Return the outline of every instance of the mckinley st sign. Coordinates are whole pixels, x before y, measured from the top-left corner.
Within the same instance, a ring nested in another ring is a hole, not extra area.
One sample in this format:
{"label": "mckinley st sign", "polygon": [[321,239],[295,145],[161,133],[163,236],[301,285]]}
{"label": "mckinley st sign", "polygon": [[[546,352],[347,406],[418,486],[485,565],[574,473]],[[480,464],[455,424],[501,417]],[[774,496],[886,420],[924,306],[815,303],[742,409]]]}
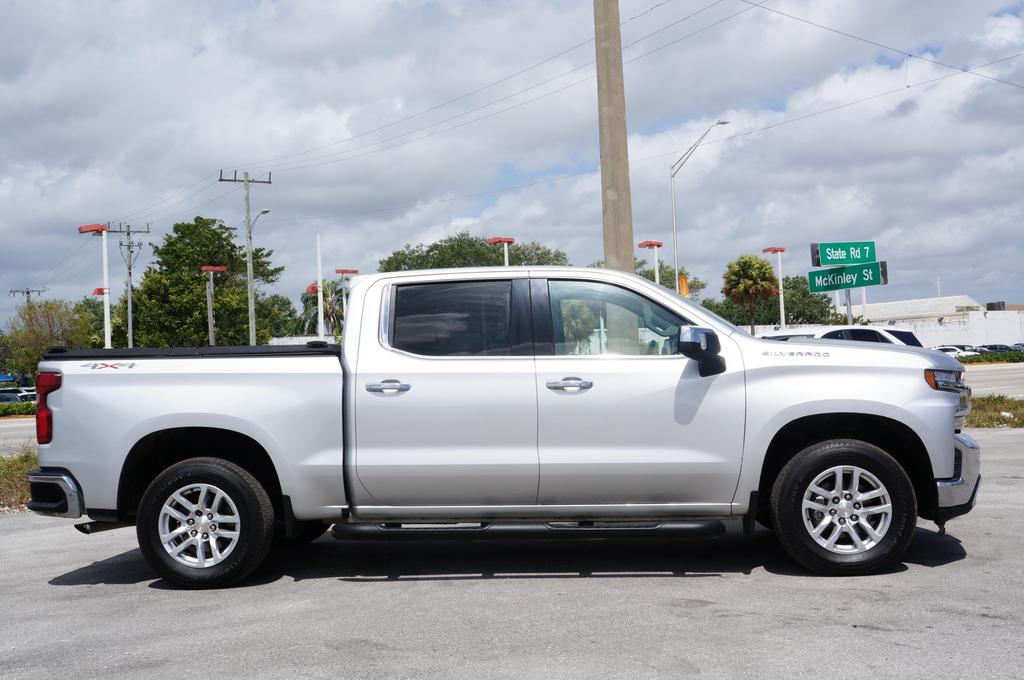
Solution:
{"label": "mckinley st sign", "polygon": [[883,285],[887,283],[887,263],[883,261],[824,269],[810,272],[808,276],[810,292],[815,293],[878,285]]}
{"label": "mckinley st sign", "polygon": [[877,258],[877,252],[873,240],[863,242],[846,242],[812,243],[811,248],[812,265],[816,267],[861,264],[875,262]]}

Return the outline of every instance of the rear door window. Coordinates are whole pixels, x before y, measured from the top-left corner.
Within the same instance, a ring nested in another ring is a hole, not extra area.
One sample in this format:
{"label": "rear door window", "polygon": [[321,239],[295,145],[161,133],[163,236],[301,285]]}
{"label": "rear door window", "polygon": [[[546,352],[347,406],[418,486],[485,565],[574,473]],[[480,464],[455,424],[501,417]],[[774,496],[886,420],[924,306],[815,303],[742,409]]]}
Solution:
{"label": "rear door window", "polygon": [[404,285],[398,286],[395,294],[394,311],[390,343],[396,349],[426,356],[511,356],[511,281],[468,281]]}

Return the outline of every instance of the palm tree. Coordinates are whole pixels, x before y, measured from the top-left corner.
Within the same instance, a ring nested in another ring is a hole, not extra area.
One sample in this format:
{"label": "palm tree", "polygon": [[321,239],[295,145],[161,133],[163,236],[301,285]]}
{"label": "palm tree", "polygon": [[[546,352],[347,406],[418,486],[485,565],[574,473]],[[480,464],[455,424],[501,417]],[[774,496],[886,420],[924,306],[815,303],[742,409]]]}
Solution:
{"label": "palm tree", "polygon": [[755,328],[757,308],[759,303],[777,294],[776,278],[770,262],[764,258],[751,254],[744,254],[728,264],[723,276],[724,284],[721,292],[734,303],[748,309],[750,316],[750,333],[755,335]]}
{"label": "palm tree", "polygon": [[[342,296],[343,292],[341,280],[323,280],[324,313],[325,335],[339,335],[343,325]],[[302,309],[302,328],[305,333],[312,334],[317,333],[318,313],[317,307],[318,297],[316,293],[304,292],[301,297]]]}

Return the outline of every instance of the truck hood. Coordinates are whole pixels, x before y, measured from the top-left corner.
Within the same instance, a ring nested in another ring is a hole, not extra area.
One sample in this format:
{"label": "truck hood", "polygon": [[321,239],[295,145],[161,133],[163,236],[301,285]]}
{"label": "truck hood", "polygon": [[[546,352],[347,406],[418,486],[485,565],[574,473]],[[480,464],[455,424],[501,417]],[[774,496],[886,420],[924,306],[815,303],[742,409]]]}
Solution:
{"label": "truck hood", "polygon": [[787,357],[809,352],[812,357],[817,353],[828,352],[831,365],[839,364],[887,366],[905,368],[931,368],[955,371],[963,371],[963,365],[953,357],[939,351],[917,347],[880,343],[842,340],[808,339],[781,341],[757,339],[757,348],[761,354],[768,352],[767,356]]}

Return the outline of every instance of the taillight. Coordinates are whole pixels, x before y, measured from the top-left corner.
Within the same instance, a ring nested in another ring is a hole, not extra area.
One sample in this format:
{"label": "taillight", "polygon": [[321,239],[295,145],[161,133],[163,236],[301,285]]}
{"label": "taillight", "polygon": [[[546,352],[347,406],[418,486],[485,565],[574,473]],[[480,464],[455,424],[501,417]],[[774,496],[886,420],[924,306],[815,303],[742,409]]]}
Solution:
{"label": "taillight", "polygon": [[53,415],[47,404],[47,396],[61,387],[62,374],[54,372],[42,372],[37,375],[36,383],[37,403],[36,420],[37,442],[41,444],[47,444],[52,441],[53,431]]}

